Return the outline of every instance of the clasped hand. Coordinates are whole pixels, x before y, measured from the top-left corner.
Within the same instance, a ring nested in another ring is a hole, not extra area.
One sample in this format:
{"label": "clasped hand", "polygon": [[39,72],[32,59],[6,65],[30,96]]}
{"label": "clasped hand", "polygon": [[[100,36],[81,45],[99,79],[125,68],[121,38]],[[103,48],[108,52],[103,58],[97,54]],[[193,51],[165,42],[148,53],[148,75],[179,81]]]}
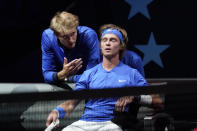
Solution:
{"label": "clasped hand", "polygon": [[83,62],[81,58],[72,60],[72,61],[68,63],[67,59],[65,57],[64,60],[63,68],[60,72],[59,71],[57,75],[59,80],[63,80],[67,77],[75,74],[81,69],[82,65]]}

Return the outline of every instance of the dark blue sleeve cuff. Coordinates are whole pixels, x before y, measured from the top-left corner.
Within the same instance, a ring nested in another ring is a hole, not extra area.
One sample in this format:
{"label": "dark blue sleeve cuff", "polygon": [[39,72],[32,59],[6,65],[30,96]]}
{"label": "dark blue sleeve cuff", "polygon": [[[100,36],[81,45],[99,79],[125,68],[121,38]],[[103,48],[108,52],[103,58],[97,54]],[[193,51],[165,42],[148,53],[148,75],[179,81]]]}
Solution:
{"label": "dark blue sleeve cuff", "polygon": [[56,71],[54,74],[53,72],[52,78],[53,76],[53,81],[56,82],[58,82],[57,73]]}

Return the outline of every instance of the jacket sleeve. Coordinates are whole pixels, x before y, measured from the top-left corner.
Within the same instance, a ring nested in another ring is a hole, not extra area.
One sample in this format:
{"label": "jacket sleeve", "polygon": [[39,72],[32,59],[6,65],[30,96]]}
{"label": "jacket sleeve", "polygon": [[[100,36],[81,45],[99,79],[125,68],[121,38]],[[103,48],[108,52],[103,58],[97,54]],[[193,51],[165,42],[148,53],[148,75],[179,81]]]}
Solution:
{"label": "jacket sleeve", "polygon": [[42,35],[41,41],[42,57],[42,71],[44,79],[45,82],[48,83],[53,83],[56,77],[57,69],[57,67],[55,59],[55,54],[52,48],[51,49],[52,42],[47,33],[46,32],[45,30]]}

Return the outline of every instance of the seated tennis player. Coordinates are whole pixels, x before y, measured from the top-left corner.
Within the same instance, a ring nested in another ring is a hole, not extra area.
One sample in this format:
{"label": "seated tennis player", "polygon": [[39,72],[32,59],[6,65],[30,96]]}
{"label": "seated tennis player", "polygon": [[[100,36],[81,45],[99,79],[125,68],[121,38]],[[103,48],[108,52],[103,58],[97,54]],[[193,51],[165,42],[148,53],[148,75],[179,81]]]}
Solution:
{"label": "seated tennis player", "polygon": [[[158,94],[153,94],[151,95],[142,95],[133,101],[129,106],[131,106],[131,109],[126,112],[114,111],[114,117],[112,120],[112,121],[120,126],[121,126],[122,129],[128,130],[140,131],[144,129],[143,121],[139,121],[137,118],[137,115],[140,107],[143,106],[148,107],[153,109],[150,113],[154,114],[155,113],[159,112],[163,107],[163,102],[161,98]],[[140,56],[134,52],[130,50],[126,50],[125,49],[124,54],[121,59],[121,63],[122,62],[132,68],[137,69],[138,72],[144,77],[145,77],[143,65],[142,61]],[[108,29],[115,29],[122,33],[122,35],[124,39],[124,46],[128,44],[128,41],[127,32],[123,29],[116,25],[112,24],[105,24],[101,26],[99,30],[100,40],[102,40],[102,36],[104,31]]]}
{"label": "seated tennis player", "polygon": [[[121,29],[122,30],[108,28],[103,31],[101,36],[100,47],[101,51],[103,55],[103,62],[94,67],[90,69],[85,71],[82,75],[80,79],[76,84],[75,90],[87,90],[98,89],[115,88],[119,88],[137,86],[142,86],[147,85],[147,83],[143,76],[136,70],[122,63],[120,60],[126,48],[126,44],[125,44],[124,40],[127,39],[127,34],[125,30]],[[88,99],[85,104],[84,114],[83,112],[81,119],[64,128],[63,131],[80,131],[84,130],[89,131],[121,131],[122,129],[116,124],[111,121],[114,116],[114,110],[121,112],[127,112],[131,106],[129,106],[133,101],[135,97],[133,96],[126,96],[119,98],[106,98]],[[80,101],[81,100],[68,100],[61,104],[48,115],[46,123],[47,128],[52,122],[54,122],[58,119],[66,118],[70,114]]]}

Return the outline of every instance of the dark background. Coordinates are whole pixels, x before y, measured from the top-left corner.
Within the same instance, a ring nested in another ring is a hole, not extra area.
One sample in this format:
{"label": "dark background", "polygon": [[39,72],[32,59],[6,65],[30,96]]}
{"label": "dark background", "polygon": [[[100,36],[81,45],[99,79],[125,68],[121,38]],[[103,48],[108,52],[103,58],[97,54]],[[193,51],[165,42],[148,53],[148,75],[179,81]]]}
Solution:
{"label": "dark background", "polygon": [[197,77],[197,66],[195,56],[196,58],[196,43],[197,45],[196,37],[197,33],[196,26],[197,9],[195,0],[179,1],[181,0],[153,0],[147,7],[150,15],[150,19],[139,13],[130,19],[128,21],[128,17],[131,6],[123,0],[60,0],[56,1],[40,0],[0,0],[0,45],[0,82],[43,82],[41,70],[41,35],[44,29],[48,28],[51,19],[57,11],[66,10],[79,16],[80,20],[80,25],[85,25],[91,27],[97,31],[102,24],[111,23],[116,24],[126,29],[129,35],[129,44],[128,48],[137,52],[143,59],[144,54],[133,46],[139,44],[137,43],[147,44],[151,33],[151,31],[154,35],[155,40],[157,44],[167,44],[171,46],[160,54],[163,64],[163,68],[153,62],[150,62],[144,66],[146,78],[192,78]]}

